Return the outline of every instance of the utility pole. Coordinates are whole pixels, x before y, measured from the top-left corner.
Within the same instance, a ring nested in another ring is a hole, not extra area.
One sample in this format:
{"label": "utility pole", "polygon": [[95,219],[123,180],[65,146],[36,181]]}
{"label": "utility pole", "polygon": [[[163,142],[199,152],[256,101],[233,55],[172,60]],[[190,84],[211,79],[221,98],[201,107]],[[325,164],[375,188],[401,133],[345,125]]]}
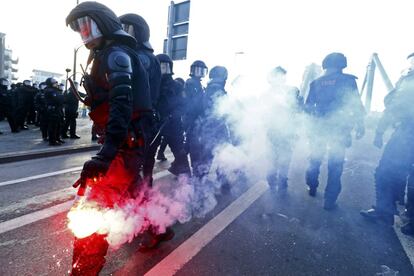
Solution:
{"label": "utility pole", "polygon": [[67,68],[65,69],[66,73],[66,77],[65,86],[65,91],[67,91],[67,85],[68,79],[68,75],[71,70],[72,69]]}

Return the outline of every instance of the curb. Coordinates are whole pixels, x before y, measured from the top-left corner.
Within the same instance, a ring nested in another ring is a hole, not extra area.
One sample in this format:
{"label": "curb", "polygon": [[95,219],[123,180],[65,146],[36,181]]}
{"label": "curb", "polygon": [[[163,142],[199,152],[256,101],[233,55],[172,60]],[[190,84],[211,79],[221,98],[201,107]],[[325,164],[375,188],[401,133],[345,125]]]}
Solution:
{"label": "curb", "polygon": [[72,146],[61,147],[58,149],[45,149],[25,151],[13,152],[0,155],[0,164],[15,162],[20,161],[29,160],[47,157],[83,152],[100,149],[101,145],[97,144],[80,144],[82,145]]}

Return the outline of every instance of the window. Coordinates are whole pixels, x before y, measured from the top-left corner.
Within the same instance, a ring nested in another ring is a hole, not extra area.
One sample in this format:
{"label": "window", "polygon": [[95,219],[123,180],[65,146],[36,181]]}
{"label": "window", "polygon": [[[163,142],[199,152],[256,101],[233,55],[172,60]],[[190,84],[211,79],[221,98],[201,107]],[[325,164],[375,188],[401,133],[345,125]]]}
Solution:
{"label": "window", "polygon": [[167,45],[168,39],[164,39],[163,46],[163,53],[166,54],[168,53]]}
{"label": "window", "polygon": [[174,5],[175,13],[174,23],[189,21],[190,5],[190,1],[186,1],[186,2],[179,3]]}
{"label": "window", "polygon": [[189,24],[187,23],[179,25],[173,27],[173,35],[179,35],[188,34]]}
{"label": "window", "polygon": [[187,36],[183,37],[173,38],[172,43],[173,41],[172,50],[172,58],[173,60],[177,60],[186,59],[187,45]]}

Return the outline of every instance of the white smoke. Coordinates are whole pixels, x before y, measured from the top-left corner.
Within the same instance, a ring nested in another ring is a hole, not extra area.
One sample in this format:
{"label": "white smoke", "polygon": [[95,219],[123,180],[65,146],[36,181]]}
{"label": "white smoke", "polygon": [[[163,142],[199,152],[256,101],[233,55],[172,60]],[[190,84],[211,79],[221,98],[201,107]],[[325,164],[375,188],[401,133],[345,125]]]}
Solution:
{"label": "white smoke", "polygon": [[[295,98],[291,87],[286,85],[274,86],[268,85],[264,76],[248,75],[250,76],[239,76],[237,80],[231,87],[227,87],[229,94],[219,99],[215,106],[215,116],[227,124],[231,134],[231,140],[215,145],[211,166],[205,166],[210,171],[206,176],[200,179],[195,178],[179,177],[177,181],[160,180],[151,188],[143,189],[135,199],[130,199],[121,205],[103,211],[105,223],[100,232],[107,234],[107,239],[112,248],[117,248],[123,244],[130,241],[150,228],[159,233],[164,233],[166,228],[175,224],[188,222],[192,217],[202,217],[217,206],[217,197],[222,191],[222,186],[227,185],[230,190],[237,190],[240,186],[252,184],[258,181],[265,180],[276,164],[277,160],[283,159],[276,146],[279,140],[288,141],[288,145],[294,148],[297,143],[302,143],[300,150],[307,158],[308,152],[304,150],[303,142],[308,131],[306,127],[309,121],[306,115],[295,108]],[[310,83],[309,77],[305,80]]]}

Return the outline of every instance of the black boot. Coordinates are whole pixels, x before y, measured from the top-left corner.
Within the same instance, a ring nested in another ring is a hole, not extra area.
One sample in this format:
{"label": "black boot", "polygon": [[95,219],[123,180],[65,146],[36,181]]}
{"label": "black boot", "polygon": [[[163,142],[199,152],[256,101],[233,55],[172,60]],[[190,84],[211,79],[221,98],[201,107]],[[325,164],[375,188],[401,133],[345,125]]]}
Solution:
{"label": "black boot", "polygon": [[311,188],[309,185],[308,190],[309,196],[314,197],[316,197],[317,189],[317,187],[312,186]]}
{"label": "black boot", "polygon": [[81,137],[75,134],[73,135],[72,136],[71,134],[70,139],[80,139]]}
{"label": "black boot", "polygon": [[158,152],[156,159],[162,162],[167,161],[167,159],[164,154],[163,152]]}
{"label": "black boot", "polygon": [[151,228],[147,231],[145,235],[146,235],[140,245],[138,251],[144,253],[154,249],[158,247],[161,242],[168,241],[172,239],[175,235],[174,231],[169,227],[167,227],[165,233],[160,234],[156,234],[152,228]]}
{"label": "black boot", "polygon": [[393,226],[394,222],[394,217],[392,214],[388,214],[379,211],[374,208],[372,209],[366,210],[362,210],[361,209],[360,214],[369,221],[377,223],[384,224],[389,226]]}

